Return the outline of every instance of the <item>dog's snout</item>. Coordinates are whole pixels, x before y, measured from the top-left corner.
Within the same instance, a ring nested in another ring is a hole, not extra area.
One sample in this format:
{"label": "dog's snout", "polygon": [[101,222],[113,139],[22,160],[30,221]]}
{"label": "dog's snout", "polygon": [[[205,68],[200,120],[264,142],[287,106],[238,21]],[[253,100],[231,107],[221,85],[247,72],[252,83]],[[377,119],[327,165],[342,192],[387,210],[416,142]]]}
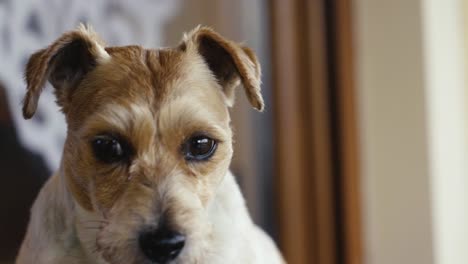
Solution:
{"label": "dog's snout", "polygon": [[157,229],[144,232],[140,234],[139,239],[140,247],[145,256],[150,260],[156,263],[160,264],[164,264],[174,259],[179,255],[183,248],[185,244],[185,236],[175,231],[162,227]]}

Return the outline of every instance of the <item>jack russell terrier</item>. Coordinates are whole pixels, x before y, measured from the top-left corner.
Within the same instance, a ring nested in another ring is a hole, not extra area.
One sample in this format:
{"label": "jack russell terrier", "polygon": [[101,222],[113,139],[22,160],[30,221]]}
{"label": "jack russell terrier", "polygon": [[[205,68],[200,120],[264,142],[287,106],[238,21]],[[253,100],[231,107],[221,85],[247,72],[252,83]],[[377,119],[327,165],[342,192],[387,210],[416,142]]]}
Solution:
{"label": "jack russell terrier", "polygon": [[35,113],[41,92],[47,80],[52,84],[58,104],[66,117],[67,134],[60,167],[41,190],[32,208],[30,222],[16,262],[22,264],[124,263],[159,264],[279,264],[285,262],[273,241],[252,222],[236,180],[228,170],[233,152],[229,110],[234,100],[234,90],[241,82],[252,107],[261,111],[264,105],[260,90],[260,66],[254,53],[248,48],[224,38],[209,28],[199,26],[184,36],[180,44],[174,48],[148,49],[138,46],[107,47],[91,28],[81,25],[75,30],[64,34],[49,46],[33,54],[26,65],[27,93],[24,100],[23,113],[25,118],[31,118]]}

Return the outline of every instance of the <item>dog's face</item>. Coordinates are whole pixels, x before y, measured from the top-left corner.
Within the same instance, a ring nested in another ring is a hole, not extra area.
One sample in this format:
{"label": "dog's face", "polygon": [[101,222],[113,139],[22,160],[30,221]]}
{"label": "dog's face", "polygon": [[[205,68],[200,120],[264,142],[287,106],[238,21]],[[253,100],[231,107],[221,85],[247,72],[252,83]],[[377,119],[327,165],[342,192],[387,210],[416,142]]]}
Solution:
{"label": "dog's face", "polygon": [[59,104],[66,117],[68,128],[62,165],[68,189],[76,202],[89,219],[81,219],[84,227],[93,239],[82,241],[91,251],[95,251],[110,263],[197,263],[210,251],[210,225],[208,210],[220,183],[227,172],[232,155],[232,137],[228,108],[233,102],[233,90],[241,81],[252,105],[260,111],[264,106],[260,93],[260,67],[251,50],[224,39],[210,29],[198,28],[185,36],[181,44],[172,49],[149,50],[138,46],[106,47],[91,30],[81,26],[79,29],[65,34],[47,48],[32,55],[27,65],[26,76],[28,88],[23,111],[27,119],[34,114],[42,87],[48,79],[52,84]]}

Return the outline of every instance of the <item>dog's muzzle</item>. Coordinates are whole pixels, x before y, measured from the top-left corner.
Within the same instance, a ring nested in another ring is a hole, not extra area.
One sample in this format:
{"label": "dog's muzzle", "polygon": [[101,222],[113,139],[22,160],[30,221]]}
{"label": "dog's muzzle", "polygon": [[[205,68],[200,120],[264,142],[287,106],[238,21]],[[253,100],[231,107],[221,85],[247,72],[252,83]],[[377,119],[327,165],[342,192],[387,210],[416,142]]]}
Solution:
{"label": "dog's muzzle", "polygon": [[153,230],[142,232],[139,237],[139,244],[142,251],[147,258],[153,262],[159,264],[164,264],[168,263],[173,260],[179,255],[183,248],[185,244],[185,236],[175,231],[169,229],[165,227],[160,227],[160,228]]}

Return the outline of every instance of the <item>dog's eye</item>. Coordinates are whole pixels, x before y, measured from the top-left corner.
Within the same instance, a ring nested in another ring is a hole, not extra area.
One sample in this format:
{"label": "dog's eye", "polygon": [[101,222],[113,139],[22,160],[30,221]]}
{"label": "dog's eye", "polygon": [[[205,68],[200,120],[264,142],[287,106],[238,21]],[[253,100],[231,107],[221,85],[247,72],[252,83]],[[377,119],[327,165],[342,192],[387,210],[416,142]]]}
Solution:
{"label": "dog's eye", "polygon": [[186,160],[193,161],[203,161],[209,159],[213,155],[215,151],[217,146],[217,142],[213,139],[202,135],[197,135],[199,136],[194,136],[188,139],[183,145],[182,149]]}
{"label": "dog's eye", "polygon": [[95,157],[99,160],[105,163],[110,163],[122,161],[128,157],[128,151],[124,144],[118,139],[114,137],[107,135],[99,135],[94,138],[92,142],[92,147]]}

